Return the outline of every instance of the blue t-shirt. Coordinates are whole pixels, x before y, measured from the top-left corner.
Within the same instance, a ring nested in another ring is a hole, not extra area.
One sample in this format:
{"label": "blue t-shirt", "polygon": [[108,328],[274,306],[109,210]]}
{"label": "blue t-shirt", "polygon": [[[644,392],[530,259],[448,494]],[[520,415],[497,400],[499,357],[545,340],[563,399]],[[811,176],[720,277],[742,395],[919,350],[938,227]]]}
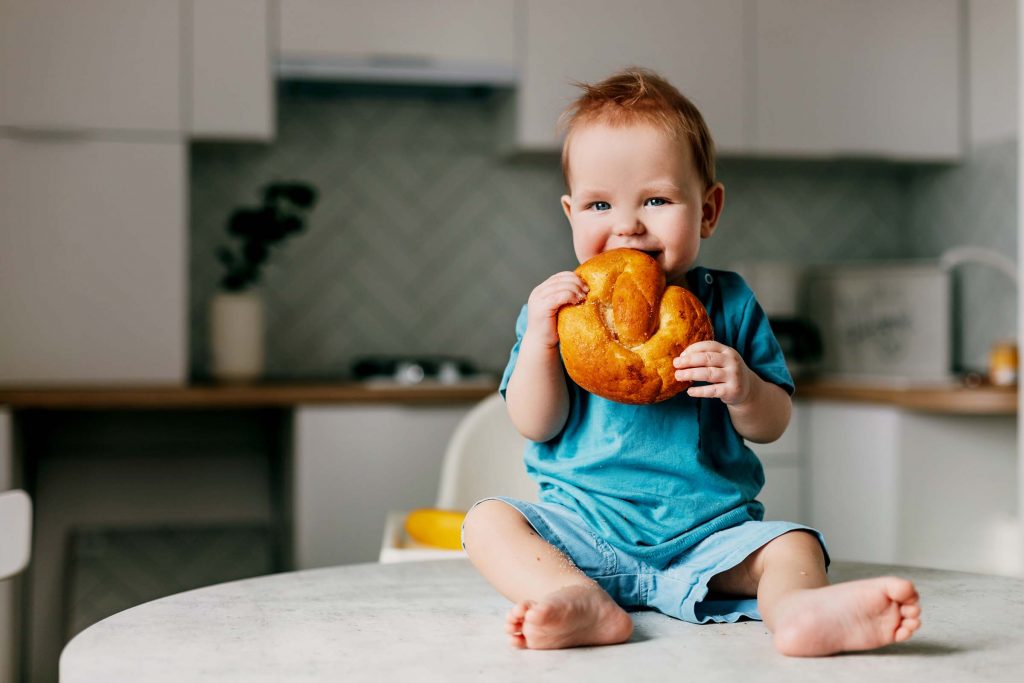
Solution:
{"label": "blue t-shirt", "polygon": [[[582,389],[566,375],[571,406],[564,428],[548,442],[528,442],[525,452],[526,471],[540,484],[540,500],[561,504],[576,512],[591,529],[614,546],[652,564],[670,560],[718,530],[763,517],[763,505],[754,499],[764,484],[763,467],[733,426],[726,405],[718,399],[692,398],[684,392],[664,402],[648,405],[628,405],[606,400]],[[779,385],[792,395],[794,387],[780,347],[754,294],[738,274],[698,267],[687,273],[687,285],[708,309],[717,341],[738,350],[748,366],[764,380]],[[527,306],[522,307],[516,326],[517,339],[499,388],[503,396],[515,365],[527,321]]]}

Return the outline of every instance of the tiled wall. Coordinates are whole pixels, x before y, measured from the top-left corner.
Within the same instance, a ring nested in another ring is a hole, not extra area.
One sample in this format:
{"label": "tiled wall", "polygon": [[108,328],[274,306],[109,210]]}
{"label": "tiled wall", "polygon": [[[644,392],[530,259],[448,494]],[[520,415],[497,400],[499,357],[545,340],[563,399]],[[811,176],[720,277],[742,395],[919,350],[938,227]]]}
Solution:
{"label": "tiled wall", "polygon": [[[278,139],[272,144],[194,144],[191,165],[191,372],[197,379],[208,375],[206,305],[217,286],[216,245],[224,239],[224,221],[234,206],[256,202],[258,187],[271,180],[297,178],[314,182],[323,197],[305,232],[282,246],[267,269],[263,290],[268,309],[267,374],[272,377],[317,378],[344,376],[354,358],[368,354],[417,353],[456,355],[469,358],[485,369],[499,370],[505,363],[517,312],[533,286],[553,272],[576,266],[567,227],[558,202],[563,189],[556,155],[509,159],[497,153],[497,102],[483,94],[457,90],[318,88],[292,85],[280,94]],[[718,171],[727,188],[725,212],[718,231],[702,248],[701,262],[712,267],[746,259],[805,262],[933,256],[957,241],[956,219],[965,202],[956,198],[965,183],[988,189],[987,176],[1009,191],[984,204],[986,232],[963,236],[985,244],[1001,240],[1015,246],[1015,164],[1008,161],[1015,152],[1008,149],[986,154],[962,167],[938,169],[868,162],[721,161]],[[955,211],[942,211],[932,199],[941,195]]]}
{"label": "tiled wall", "polygon": [[[961,245],[982,246],[996,251],[1016,262],[1017,246],[1017,141],[1011,140],[973,150],[964,163],[953,167],[921,168],[913,174],[909,189],[910,203],[908,255],[915,257],[936,257],[949,248]],[[955,322],[954,353],[961,366],[984,369],[989,347],[998,338],[1016,338],[1016,287],[1011,279],[990,267],[966,263],[954,269],[954,318]]]}

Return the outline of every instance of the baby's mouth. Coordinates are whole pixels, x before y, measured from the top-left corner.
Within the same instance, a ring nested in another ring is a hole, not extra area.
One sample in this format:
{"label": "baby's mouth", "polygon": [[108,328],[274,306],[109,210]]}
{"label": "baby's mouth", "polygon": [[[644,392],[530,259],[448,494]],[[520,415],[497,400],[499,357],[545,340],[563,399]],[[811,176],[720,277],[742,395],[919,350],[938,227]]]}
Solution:
{"label": "baby's mouth", "polygon": [[654,259],[658,260],[661,254],[661,250],[639,250],[641,251],[649,256]]}

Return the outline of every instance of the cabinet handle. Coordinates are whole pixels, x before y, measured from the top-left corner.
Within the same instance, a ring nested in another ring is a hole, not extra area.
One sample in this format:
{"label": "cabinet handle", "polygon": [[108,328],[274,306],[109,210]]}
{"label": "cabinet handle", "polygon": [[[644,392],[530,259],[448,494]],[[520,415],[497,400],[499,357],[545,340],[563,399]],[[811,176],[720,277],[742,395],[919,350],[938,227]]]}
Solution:
{"label": "cabinet handle", "polygon": [[85,141],[90,138],[90,134],[85,130],[37,128],[18,126],[0,126],[0,134],[5,134],[13,138],[29,141],[46,142],[68,142]]}
{"label": "cabinet handle", "polygon": [[0,125],[0,137],[31,143],[59,143],[105,141],[156,143],[166,143],[179,144],[184,139],[182,134],[174,131],[148,130],[134,130],[74,128],[51,128],[11,125],[6,126]]}

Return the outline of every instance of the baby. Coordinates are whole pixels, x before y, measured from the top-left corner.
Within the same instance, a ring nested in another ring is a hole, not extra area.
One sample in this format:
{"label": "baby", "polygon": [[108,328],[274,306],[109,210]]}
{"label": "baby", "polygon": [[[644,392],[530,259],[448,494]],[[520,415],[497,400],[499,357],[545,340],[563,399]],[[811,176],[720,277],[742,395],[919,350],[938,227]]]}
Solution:
{"label": "baby", "polygon": [[724,186],[715,179],[713,141],[699,111],[672,85],[649,71],[631,69],[589,86],[566,113],[567,134],[561,159],[568,193],[560,199],[580,262],[618,246],[642,250],[656,259],[670,284],[686,285],[707,307],[717,340],[692,344],[673,360],[676,380],[696,383],[668,402],[638,406],[614,403],[584,391],[567,377],[559,355],[556,319],[559,308],[582,301],[587,287],[573,272],[558,272],[533,289],[516,325],[517,340],[500,386],[511,420],[528,442],[526,468],[539,485],[540,504],[504,498],[481,501],[467,514],[462,537],[471,561],[494,587],[514,603],[505,626],[513,646],[540,649],[621,643],[630,638],[633,622],[624,608],[648,608],[694,623],[763,619],[778,650],[786,655],[813,656],[875,648],[908,639],[920,625],[918,597],[912,582],[890,576],[829,585],[825,544],[820,532],[792,522],[763,522],[763,506],[755,499],[764,482],[763,468],[745,442],[768,443],[780,437],[790,420],[793,383],[765,315],[746,284],[734,273],[694,267],[701,240],[713,235],[724,203]]}

